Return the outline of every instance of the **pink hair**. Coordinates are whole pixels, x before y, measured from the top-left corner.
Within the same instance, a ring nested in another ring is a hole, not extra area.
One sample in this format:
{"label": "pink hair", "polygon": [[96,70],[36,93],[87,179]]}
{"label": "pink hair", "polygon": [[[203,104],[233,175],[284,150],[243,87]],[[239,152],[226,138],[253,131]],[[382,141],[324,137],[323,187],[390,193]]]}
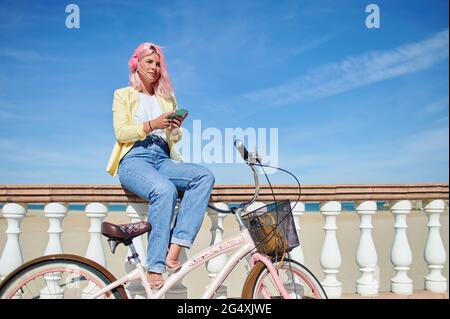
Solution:
{"label": "pink hair", "polygon": [[159,55],[160,59],[161,74],[159,79],[153,85],[154,90],[156,95],[160,96],[166,99],[172,99],[173,91],[173,86],[168,74],[166,65],[164,55],[161,48],[153,43],[145,42],[140,45],[134,52],[128,63],[130,68],[130,72],[129,79],[132,86],[139,91],[142,91],[143,87],[143,84],[139,75],[137,71],[138,62],[144,57],[154,52],[155,52]]}

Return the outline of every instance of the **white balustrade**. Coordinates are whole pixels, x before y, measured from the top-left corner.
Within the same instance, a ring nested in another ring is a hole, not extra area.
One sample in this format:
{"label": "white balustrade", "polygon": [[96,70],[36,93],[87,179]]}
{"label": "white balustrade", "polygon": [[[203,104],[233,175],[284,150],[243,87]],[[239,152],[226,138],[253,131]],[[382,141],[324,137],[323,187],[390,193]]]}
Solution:
{"label": "white balustrade", "polygon": [[91,259],[101,265],[106,267],[106,258],[102,242],[101,225],[108,212],[108,208],[107,204],[94,202],[88,204],[85,209],[86,215],[90,221],[90,227],[88,231],[90,234],[90,238],[88,246],[85,257]]}
{"label": "white balustrade", "polygon": [[63,250],[61,240],[61,235],[63,231],[61,226],[62,220],[66,217],[68,210],[68,205],[63,203],[58,203],[54,202],[45,205],[44,210],[44,214],[49,220],[49,230],[48,228],[49,239],[44,255],[59,254],[63,253]]}
{"label": "white balustrade", "polygon": [[396,275],[391,280],[391,289],[393,293],[408,295],[413,293],[413,284],[412,279],[408,277],[408,271],[412,262],[412,254],[407,237],[406,230],[408,226],[406,221],[407,215],[412,211],[412,203],[408,200],[395,201],[391,207],[392,214],[395,216],[395,236],[390,257],[396,271]]}
{"label": "white balustrade", "polygon": [[[45,215],[49,220],[49,230],[48,228],[49,240],[44,255],[61,254],[63,250],[61,242],[61,237],[62,229],[61,225],[62,219],[66,216],[68,209],[67,205],[63,203],[49,203],[45,205],[44,210]],[[59,273],[54,273],[43,276],[46,282],[46,286],[40,290],[40,299],[62,299],[64,296],[64,289],[60,286],[60,281],[62,277]]]}
{"label": "white balustrade", "polygon": [[302,247],[302,243],[300,239],[300,233],[301,229],[300,222],[300,218],[305,212],[305,204],[301,202],[292,202],[291,205],[295,225],[298,236],[299,236],[300,244],[299,246],[295,248],[291,251],[291,258],[303,264],[305,263],[304,255]]}
{"label": "white balustrade", "polygon": [[[363,296],[376,296],[380,287],[377,249],[373,239],[373,220],[377,214],[377,205],[375,201],[355,201],[355,209],[360,218],[360,236],[356,256],[356,262],[361,273],[360,277],[356,280],[356,293]],[[428,218],[428,238],[423,253],[429,272],[424,277],[425,289],[434,293],[443,293],[448,291],[448,279],[442,274],[448,258],[440,232],[441,228],[440,218],[447,210],[446,201],[430,199],[422,202],[422,207]],[[413,209],[412,201],[408,200],[390,201],[390,209],[395,219],[394,228],[395,234],[390,253],[390,257],[395,273],[391,280],[391,291],[398,294],[408,295],[413,293],[413,281],[408,275],[413,259],[407,235],[407,217]],[[320,212],[324,217],[324,230],[325,234],[320,254],[320,264],[325,275],[322,284],[330,299],[342,297],[343,284],[337,279],[342,262],[341,252],[337,238],[337,219],[342,211],[341,203],[337,201],[320,202]],[[26,215],[28,206],[26,204],[6,203],[1,210],[7,224],[3,250],[0,260],[0,278],[2,279],[24,262],[20,243],[21,221]],[[90,222],[89,233],[89,242],[85,256],[106,267],[106,258],[101,231],[101,224],[109,211],[106,203],[91,202],[86,207],[86,215]],[[63,232],[62,223],[68,212],[68,203],[51,202],[45,205],[44,213],[48,220],[48,241],[44,255],[64,253],[61,238]],[[224,240],[224,219],[228,214],[218,213],[208,208],[207,213],[211,221],[211,238],[210,245],[214,245]],[[64,292],[59,285],[60,279],[58,274],[45,275],[47,285],[41,289],[41,298],[62,298]],[[147,219],[148,203],[127,203],[126,213],[132,223]],[[211,283],[229,260],[226,253],[207,262],[206,267]],[[166,298],[188,298],[188,288],[180,281],[166,293]],[[300,238],[301,228],[300,218],[305,214],[305,204],[301,202],[291,204],[297,232]],[[145,290],[137,280],[127,286],[128,295],[137,299],[145,297]],[[143,265],[146,261],[145,237],[141,236],[132,240]],[[304,265],[306,259],[301,245],[291,251],[291,257]],[[217,291],[215,298],[227,298],[228,288],[222,284]],[[254,202],[246,211],[253,211],[268,204],[263,202]],[[225,210],[230,209],[226,203],[213,203],[217,208]],[[125,270],[129,272],[136,267],[125,260]],[[187,259],[186,251],[182,250],[179,260],[184,263]],[[86,287],[84,296],[88,298],[87,291],[93,287]],[[131,255],[129,248],[127,256]]]}
{"label": "white balustrade", "polygon": [[329,298],[340,298],[342,294],[342,283],[337,278],[342,261],[342,259],[336,235],[337,227],[336,222],[336,218],[342,211],[341,203],[334,201],[331,201],[320,204],[320,212],[325,218],[325,223],[324,227],[325,233],[325,237],[321,252],[320,261],[322,267],[325,274],[325,278],[321,283],[325,290]]}
{"label": "white balustrade", "polygon": [[[102,241],[101,226],[104,219],[107,215],[109,209],[107,204],[103,203],[92,202],[87,205],[85,209],[86,215],[90,221],[90,227],[88,232],[90,233],[90,238],[88,246],[85,257],[90,259],[105,267],[106,269],[106,258],[104,249]],[[90,298],[91,295],[96,292],[98,288],[93,282],[89,282],[89,283],[83,290],[82,297],[83,299]]]}
{"label": "white balustrade", "polygon": [[[130,223],[140,222],[147,219],[148,209],[148,204],[140,203],[129,203],[126,207],[126,214],[130,219]],[[146,293],[144,287],[141,285],[140,280],[134,280],[128,285],[126,289],[132,298],[137,299],[145,299]],[[133,238],[133,243],[136,250],[142,263],[146,266],[146,250],[144,247],[144,240],[143,236],[147,236],[147,233],[141,236]],[[132,255],[131,249],[128,247],[127,253],[125,257],[125,270],[129,273],[137,267],[129,262],[128,257]]]}
{"label": "white balustrade", "polygon": [[[182,282],[182,280],[176,282],[167,292],[165,295],[166,300],[167,299],[187,299],[187,288]],[[178,215],[181,202],[179,200],[175,208],[175,212],[173,220],[170,228],[174,228],[177,216]],[[187,261],[187,257],[186,250],[182,248],[180,253],[179,260],[182,264]]]}
{"label": "white balustrade", "polygon": [[[217,244],[223,240],[223,231],[224,233],[223,221],[227,214],[225,213],[219,213],[207,207],[207,213],[211,220],[211,226],[210,230],[212,235],[210,245],[214,245]],[[216,278],[218,274],[224,267],[227,261],[227,256],[225,253],[210,260],[206,263],[206,267],[210,278],[210,283]],[[221,285],[216,291],[215,298],[227,298],[227,286]],[[227,210],[229,209],[228,205],[224,203],[213,203],[212,205],[218,209]]]}
{"label": "white balustrade", "polygon": [[264,206],[266,206],[266,203],[257,201],[254,202],[247,207],[247,212],[251,212],[256,210]]}
{"label": "white balustrade", "polygon": [[[256,201],[249,205],[249,207],[247,207],[247,211],[243,213],[245,215],[246,213],[254,211],[266,205],[264,202],[260,202]],[[250,256],[246,255],[245,258],[244,266],[247,274],[248,273],[249,273],[251,269],[250,264]],[[257,244],[256,242],[255,244]]]}
{"label": "white balustrade", "polygon": [[5,246],[2,254],[0,258],[0,278],[2,279],[12,271],[23,264],[23,258],[19,238],[21,231],[20,225],[27,212],[27,205],[12,203],[6,203],[2,209],[2,213],[7,222],[8,226],[5,232],[7,236]]}
{"label": "white balustrade", "polygon": [[425,248],[424,257],[430,271],[428,275],[425,278],[425,289],[437,293],[446,292],[448,288],[447,283],[447,279],[443,276],[441,272],[446,261],[446,252],[440,234],[440,229],[441,225],[439,220],[441,215],[445,209],[445,202],[442,200],[433,200],[424,202],[424,210],[428,217],[428,223],[427,225],[429,229],[427,242]]}
{"label": "white balustrade", "polygon": [[[166,292],[165,297],[167,299],[187,299],[188,297],[188,288],[184,285],[182,284],[182,280],[181,280],[177,282]],[[182,264],[186,262],[188,260],[187,256],[186,251],[183,247],[180,253],[179,259]]]}
{"label": "white balustrade", "polygon": [[379,283],[376,275],[378,256],[372,236],[372,217],[377,211],[377,205],[375,201],[355,202],[356,212],[360,217],[360,223],[361,235],[358,248],[357,250],[356,261],[362,274],[360,278],[357,281],[357,293],[363,296],[369,296],[378,294]]}

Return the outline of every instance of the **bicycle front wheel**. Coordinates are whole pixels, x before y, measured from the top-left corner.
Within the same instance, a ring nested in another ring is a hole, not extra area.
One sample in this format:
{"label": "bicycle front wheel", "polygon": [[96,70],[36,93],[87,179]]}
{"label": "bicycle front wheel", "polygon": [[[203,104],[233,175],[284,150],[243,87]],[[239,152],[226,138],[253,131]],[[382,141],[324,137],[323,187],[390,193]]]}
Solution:
{"label": "bicycle front wheel", "polygon": [[[277,272],[283,286],[289,294],[290,298],[297,299],[327,299],[327,295],[317,278],[304,266],[294,260],[286,259],[282,262],[275,262],[273,267],[278,268]],[[265,264],[258,262],[252,269],[244,285],[242,293],[242,298],[247,299],[279,299],[283,298],[276,285]]]}
{"label": "bicycle front wheel", "polygon": [[[91,299],[96,292],[107,286],[116,280],[114,276],[102,266],[86,258],[73,255],[62,254],[60,255],[51,255],[38,258],[31,261],[21,266],[3,280],[0,285],[0,299]],[[127,295],[122,285],[107,292],[98,298],[105,299],[109,298],[116,299],[126,299]]]}

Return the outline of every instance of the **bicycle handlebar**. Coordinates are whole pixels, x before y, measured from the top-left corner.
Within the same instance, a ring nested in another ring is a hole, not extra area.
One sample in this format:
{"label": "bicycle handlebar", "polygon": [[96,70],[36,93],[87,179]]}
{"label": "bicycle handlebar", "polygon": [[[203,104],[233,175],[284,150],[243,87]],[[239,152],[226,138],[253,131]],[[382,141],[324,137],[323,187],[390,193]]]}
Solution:
{"label": "bicycle handlebar", "polygon": [[235,147],[237,148],[241,155],[244,160],[247,161],[248,159],[248,152],[244,145],[243,144],[241,140],[237,139],[234,143]]}
{"label": "bicycle handlebar", "polygon": [[259,183],[258,174],[254,166],[258,166],[262,168],[266,177],[275,200],[275,195],[267,175],[264,170],[264,167],[268,167],[283,171],[294,177],[298,185],[299,192],[298,197],[292,209],[296,206],[301,196],[301,188],[300,183],[295,175],[288,171],[280,168],[267,165],[261,163],[262,159],[256,152],[248,152],[241,140],[237,139],[234,143],[235,146],[238,150],[245,161],[247,165],[249,165],[252,170],[254,175],[255,187],[255,193],[252,199],[245,203],[241,203],[239,207],[228,210],[224,210],[211,206],[213,205],[208,204],[208,207],[220,213],[234,213],[240,226],[241,230],[246,227],[245,226],[242,221],[241,217],[241,213],[257,199],[259,194]]}
{"label": "bicycle handlebar", "polygon": [[236,217],[241,228],[245,227],[241,219],[241,213],[250,205],[255,202],[259,195],[259,181],[258,174],[254,166],[262,161],[260,157],[257,153],[249,153],[243,144],[241,140],[237,139],[234,144],[237,149],[246,163],[252,169],[254,177],[255,191],[253,198],[249,201],[240,204],[238,208],[232,209],[228,211],[217,208],[212,206],[213,205],[208,204],[208,207],[220,213],[235,213]]}

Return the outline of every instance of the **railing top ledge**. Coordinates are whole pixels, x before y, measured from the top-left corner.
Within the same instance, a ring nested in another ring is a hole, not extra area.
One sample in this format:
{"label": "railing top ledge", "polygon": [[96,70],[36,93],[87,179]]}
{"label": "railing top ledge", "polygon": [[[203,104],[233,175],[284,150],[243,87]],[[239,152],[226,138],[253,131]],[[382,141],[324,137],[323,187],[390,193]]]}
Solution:
{"label": "railing top ledge", "polygon": [[[322,189],[326,189],[359,188],[397,188],[402,189],[413,188],[424,188],[443,187],[448,189],[449,185],[448,183],[408,183],[404,184],[301,184],[301,189],[316,189],[320,191]],[[84,189],[122,189],[121,185],[117,184],[0,184],[0,190],[5,189]],[[215,189],[243,189],[254,188],[253,184],[219,184],[214,186]],[[298,188],[297,184],[273,184],[272,186],[277,189],[282,188],[296,189]],[[269,188],[269,184],[262,184],[260,188]]]}
{"label": "railing top ledge", "polygon": [[[449,199],[449,183],[416,183],[414,184],[315,184],[301,185],[301,194],[300,201],[307,202],[314,202],[335,200],[340,201],[383,200],[394,200]],[[25,184],[0,184],[0,203],[14,202],[19,203],[38,203],[61,202],[77,203],[100,202],[143,202],[145,201],[117,184]],[[241,202],[250,199],[254,192],[254,186],[250,184],[223,184],[214,186],[211,198],[211,202]],[[274,184],[273,188],[277,200],[287,199],[298,200],[298,189],[296,184]],[[272,193],[268,185],[261,185],[259,201],[273,201]]]}

